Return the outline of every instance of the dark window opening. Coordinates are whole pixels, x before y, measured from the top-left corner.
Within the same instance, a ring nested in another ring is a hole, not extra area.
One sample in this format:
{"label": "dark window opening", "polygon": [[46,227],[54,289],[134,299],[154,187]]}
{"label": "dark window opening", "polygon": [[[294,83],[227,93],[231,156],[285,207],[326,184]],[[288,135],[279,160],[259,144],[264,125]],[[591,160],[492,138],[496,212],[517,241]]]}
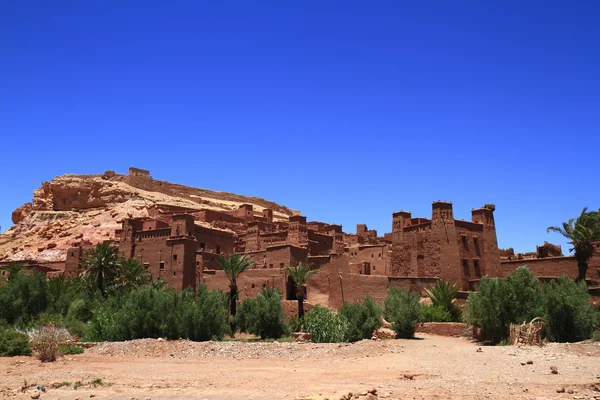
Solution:
{"label": "dark window opening", "polygon": [[284,263],[280,263],[280,268],[283,269],[284,267]]}
{"label": "dark window opening", "polygon": [[173,261],[177,261],[177,256],[175,253],[173,256]]}
{"label": "dark window opening", "polygon": [[254,283],[251,285],[252,289],[256,288],[255,287],[255,284]]}
{"label": "dark window opening", "polygon": [[468,260],[464,259],[462,261],[463,272],[464,276],[469,277],[470,275],[469,269],[469,265]]}
{"label": "dark window opening", "polygon": [[205,243],[200,243],[200,249],[203,250],[205,249]]}
{"label": "dark window opening", "polygon": [[196,265],[199,266],[200,264],[200,262],[198,261],[196,261]]}
{"label": "dark window opening", "polygon": [[462,235],[464,236],[462,236],[462,241],[464,249],[468,249],[468,240],[467,236]]}
{"label": "dark window opening", "polygon": [[173,271],[173,276],[176,276],[176,271]]}
{"label": "dark window opening", "polygon": [[71,257],[75,257],[73,256],[75,255],[73,251],[71,254]]}
{"label": "dark window opening", "polygon": [[149,269],[149,265],[150,264],[146,263],[144,265],[145,270],[148,270]]}
{"label": "dark window opening", "polygon": [[220,254],[221,252],[220,246],[218,244],[216,247],[216,254]]}
{"label": "dark window opening", "polygon": [[473,263],[476,277],[481,277],[481,272],[480,267],[479,260],[473,260]]}
{"label": "dark window opening", "polygon": [[480,251],[478,238],[473,238],[474,248],[475,246],[475,251],[478,256],[480,256]]}
{"label": "dark window opening", "polygon": [[160,270],[164,270],[165,264],[165,262],[161,261],[160,264]]}

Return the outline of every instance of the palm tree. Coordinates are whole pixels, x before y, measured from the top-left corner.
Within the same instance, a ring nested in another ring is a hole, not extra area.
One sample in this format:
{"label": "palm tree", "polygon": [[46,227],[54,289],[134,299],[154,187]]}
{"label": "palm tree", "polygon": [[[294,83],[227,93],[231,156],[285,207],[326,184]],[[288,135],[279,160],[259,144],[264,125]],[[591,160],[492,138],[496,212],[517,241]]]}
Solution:
{"label": "palm tree", "polygon": [[[250,260],[247,256],[234,253],[228,257],[220,256],[219,262],[221,267],[227,276],[230,282],[229,290],[229,309],[230,317],[236,315],[236,305],[238,293],[237,282],[238,276],[253,266],[254,262]],[[232,323],[232,331],[234,327]]]}
{"label": "palm tree", "polygon": [[151,277],[149,273],[145,268],[140,261],[134,258],[130,258],[127,260],[122,260],[120,264],[119,277],[120,285],[123,287],[138,287],[143,286],[147,284],[151,281]]}
{"label": "palm tree", "polygon": [[107,241],[89,250],[83,262],[83,269],[80,276],[87,281],[91,285],[95,285],[102,295],[106,297],[107,292],[107,288],[111,287],[115,282],[118,276],[121,262],[121,258],[119,257],[117,248],[112,247]]}
{"label": "palm tree", "polygon": [[286,271],[289,276],[294,282],[296,286],[296,295],[298,303],[298,316],[301,320],[304,316],[304,288],[307,282],[311,277],[320,271],[317,269],[311,270],[309,265],[299,263],[293,270],[289,265],[286,269]]}
{"label": "palm tree", "polygon": [[587,206],[577,218],[571,218],[568,222],[564,222],[562,227],[557,227],[553,226],[548,228],[547,232],[556,232],[561,234],[569,240],[569,243],[573,246],[569,251],[574,251],[578,266],[578,280],[581,281],[585,280],[588,267],[588,261],[591,257],[593,253],[593,242],[600,240],[600,214],[597,212],[587,212]]}

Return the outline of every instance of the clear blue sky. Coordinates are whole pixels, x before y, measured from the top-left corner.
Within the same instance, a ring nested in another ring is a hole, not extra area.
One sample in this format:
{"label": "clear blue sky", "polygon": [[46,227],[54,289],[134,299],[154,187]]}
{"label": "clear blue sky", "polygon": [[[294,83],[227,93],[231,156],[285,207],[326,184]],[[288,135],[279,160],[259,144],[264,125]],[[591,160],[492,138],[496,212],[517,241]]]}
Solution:
{"label": "clear blue sky", "polygon": [[155,178],[201,187],[263,197],[302,211],[310,219],[343,224],[346,232],[354,232],[356,223],[366,223],[381,233],[391,231],[391,213],[403,208],[418,216],[430,217],[432,200],[453,200],[456,218],[470,219],[470,209],[495,202],[499,246],[528,252],[546,240],[565,243],[545,229],[578,214],[584,206],[599,209],[600,44],[600,1],[299,1],[27,1],[0,2],[0,224],[4,232],[10,225],[11,211],[32,198],[32,191],[44,181],[66,173],[101,173],[108,168],[124,173],[130,165],[150,170]]}

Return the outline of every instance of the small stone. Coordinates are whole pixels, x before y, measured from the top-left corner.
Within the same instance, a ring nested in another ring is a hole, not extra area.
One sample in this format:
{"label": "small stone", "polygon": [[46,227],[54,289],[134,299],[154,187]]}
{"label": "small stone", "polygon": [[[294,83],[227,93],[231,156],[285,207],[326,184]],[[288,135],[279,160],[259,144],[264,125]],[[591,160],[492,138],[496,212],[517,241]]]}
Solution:
{"label": "small stone", "polygon": [[521,362],[520,364],[523,366],[527,365],[526,364],[526,362]]}
{"label": "small stone", "polygon": [[529,360],[526,362],[528,365],[532,365],[533,364],[533,360]]}
{"label": "small stone", "polygon": [[378,400],[378,396],[374,394],[370,393],[368,393],[366,397],[366,400]]}
{"label": "small stone", "polygon": [[565,391],[566,391],[564,387],[560,387],[556,389],[557,393],[565,393]]}
{"label": "small stone", "polygon": [[569,394],[574,394],[574,390],[570,389],[566,392]]}
{"label": "small stone", "polygon": [[480,346],[477,350],[477,352],[482,352],[482,350]]}
{"label": "small stone", "polygon": [[41,392],[37,391],[33,391],[35,392],[32,392],[30,396],[32,400],[33,399],[39,399],[41,395]]}
{"label": "small stone", "polygon": [[550,367],[551,373],[552,374],[558,374],[558,370],[556,366],[552,366]]}

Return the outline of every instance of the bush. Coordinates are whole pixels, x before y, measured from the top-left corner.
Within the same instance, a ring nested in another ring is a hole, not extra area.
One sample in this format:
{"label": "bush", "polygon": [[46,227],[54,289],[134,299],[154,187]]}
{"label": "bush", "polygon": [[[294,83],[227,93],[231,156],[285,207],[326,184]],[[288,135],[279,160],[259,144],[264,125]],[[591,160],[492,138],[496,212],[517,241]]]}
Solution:
{"label": "bush", "polygon": [[384,301],[384,313],[386,320],[392,323],[392,328],[395,332],[398,338],[410,338],[414,337],[415,327],[419,317],[419,310],[421,306],[419,303],[420,298],[419,294],[392,287]]}
{"label": "bush", "polygon": [[70,355],[83,354],[84,352],[84,348],[80,346],[65,345],[61,345],[60,348],[60,352],[64,355]]}
{"label": "bush", "polygon": [[558,282],[553,281],[545,285],[544,290],[544,303],[546,311],[545,317],[547,324],[547,335],[550,340],[560,342],[574,342],[589,339],[598,325],[598,313],[590,303],[590,296],[585,282],[576,282],[563,276]]}
{"label": "bush", "polygon": [[[450,313],[452,321],[460,321],[460,310],[454,302],[454,299],[458,291],[456,284],[448,282],[439,281],[434,285],[428,285],[425,289],[426,294],[430,297],[432,304]],[[449,321],[438,321],[441,322],[451,322]],[[434,320],[429,322],[435,322]]]}
{"label": "bush", "polygon": [[222,304],[222,297],[219,292],[207,291],[205,285],[199,285],[196,296],[191,289],[187,289],[180,293],[173,290],[167,290],[151,286],[137,288],[116,297],[111,297],[105,302],[94,310],[89,333],[90,339],[98,341],[118,341],[142,338],[159,338],[174,339],[185,338],[190,340],[199,341],[215,339],[221,339],[227,330],[227,313]]}
{"label": "bush", "polygon": [[272,338],[277,339],[286,334],[287,330],[287,326],[285,322],[285,316],[281,299],[281,294],[278,289],[270,288],[264,288],[254,299],[245,299],[238,310],[236,317],[236,325],[238,329],[261,337],[261,339]]}
{"label": "bush", "polygon": [[495,278],[484,278],[480,281],[477,292],[469,295],[468,302],[468,311],[467,322],[481,328],[481,339],[497,343],[509,337],[509,327],[511,323],[518,323],[529,322],[534,318],[542,315],[543,296],[540,284],[536,277],[525,267],[520,267],[505,279]]}
{"label": "bush", "polygon": [[305,331],[312,335],[312,341],[316,343],[336,343],[348,341],[348,336],[349,324],[346,318],[340,316],[336,313],[317,304],[313,309],[304,316],[304,323]]}
{"label": "bush", "polygon": [[32,352],[28,335],[27,334],[19,332],[13,329],[5,328],[0,331],[0,357],[25,356],[30,356]]}
{"label": "bush", "polygon": [[419,322],[452,322],[454,319],[451,313],[443,307],[434,305],[427,305],[421,307],[419,311]]}
{"label": "bush", "polygon": [[356,303],[351,303],[345,302],[338,312],[338,315],[345,318],[348,322],[349,326],[347,336],[348,341],[353,342],[365,339],[370,339],[374,331],[380,328],[383,324],[382,320],[383,312],[382,307],[369,296],[367,295],[363,301]]}
{"label": "bush", "polygon": [[51,362],[56,361],[57,357],[62,355],[60,345],[71,338],[69,334],[64,328],[58,328],[51,326],[45,326],[38,329],[30,330],[28,334],[31,340],[32,348],[36,357],[43,362]]}
{"label": "bush", "polygon": [[24,325],[37,318],[39,314],[45,311],[49,303],[45,276],[38,272],[28,273],[14,270],[8,279],[0,283],[0,319],[4,320],[11,325],[15,324]]}

